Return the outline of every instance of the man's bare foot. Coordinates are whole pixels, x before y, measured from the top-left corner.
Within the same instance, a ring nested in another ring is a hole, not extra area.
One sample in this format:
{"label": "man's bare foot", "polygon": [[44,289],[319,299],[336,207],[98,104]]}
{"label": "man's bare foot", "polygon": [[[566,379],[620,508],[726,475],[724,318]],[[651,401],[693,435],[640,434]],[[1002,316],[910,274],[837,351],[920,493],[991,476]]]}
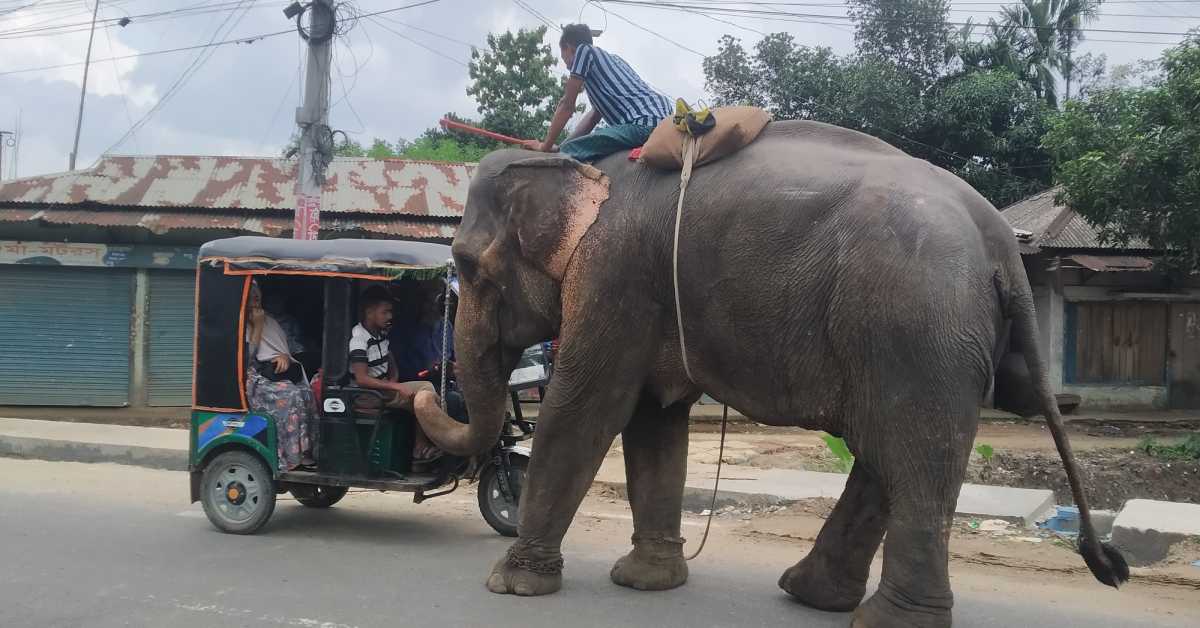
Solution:
{"label": "man's bare foot", "polygon": [[432,444],[424,434],[418,428],[413,450],[413,456],[414,462],[429,462],[440,458],[443,453],[436,445]]}

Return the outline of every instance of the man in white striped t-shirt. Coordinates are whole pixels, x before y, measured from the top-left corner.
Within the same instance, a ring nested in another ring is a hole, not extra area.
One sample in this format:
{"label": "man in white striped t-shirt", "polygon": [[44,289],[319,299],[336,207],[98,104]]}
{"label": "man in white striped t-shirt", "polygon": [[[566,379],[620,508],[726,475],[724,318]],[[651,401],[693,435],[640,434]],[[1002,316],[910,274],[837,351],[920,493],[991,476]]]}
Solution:
{"label": "man in white striped t-shirt", "polygon": [[[555,151],[554,142],[574,112],[580,91],[586,89],[592,109],[586,113],[569,138],[558,150],[580,161],[592,161],[624,149],[642,146],[659,122],[673,114],[671,100],[645,83],[621,57],[593,46],[590,27],[581,23],[563,27],[560,39],[560,53],[571,74],[544,141],[532,140],[525,142],[526,148],[547,152]],[[608,126],[594,130],[602,118]]]}

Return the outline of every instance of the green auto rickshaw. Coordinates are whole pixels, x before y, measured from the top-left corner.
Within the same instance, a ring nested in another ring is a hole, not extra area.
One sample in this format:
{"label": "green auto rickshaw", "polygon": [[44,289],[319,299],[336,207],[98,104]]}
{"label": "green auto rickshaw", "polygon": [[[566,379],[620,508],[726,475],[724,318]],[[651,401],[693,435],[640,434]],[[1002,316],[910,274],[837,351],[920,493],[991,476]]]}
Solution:
{"label": "green auto rickshaw", "polygon": [[[467,460],[446,455],[428,468],[416,468],[411,457],[417,422],[412,414],[397,410],[369,411],[364,400],[383,397],[379,391],[357,387],[349,371],[349,338],[359,318],[359,299],[368,288],[383,287],[391,295],[398,317],[426,306],[430,295],[442,295],[442,330],[448,326],[454,285],[449,247],[440,244],[375,240],[330,240],[304,241],[259,237],[239,237],[208,242],[200,249],[196,291],[195,364],[189,454],[192,502],[200,501],[210,522],[225,533],[253,534],[269,521],[279,494],[290,493],[302,505],[315,508],[333,507],[352,488],[413,493],[415,503],[452,492],[463,480],[477,480],[481,514],[501,535],[516,536],[520,495],[531,451],[518,443],[531,438],[535,424],[514,413],[490,453]],[[290,415],[282,430],[307,425],[310,463],[296,468],[281,465],[280,441],[293,435],[281,433],[280,405],[260,403],[246,388],[253,383],[247,337],[247,306],[252,293],[288,328],[288,344],[301,375],[293,382],[271,384],[283,394],[311,401],[289,407],[308,407],[307,416]],[[441,364],[432,365],[433,384],[447,401],[456,394],[453,378],[446,373],[448,334],[443,335]],[[546,385],[549,369],[534,369],[536,377],[516,382],[515,389]],[[546,356],[529,355],[528,359],[546,365]]]}

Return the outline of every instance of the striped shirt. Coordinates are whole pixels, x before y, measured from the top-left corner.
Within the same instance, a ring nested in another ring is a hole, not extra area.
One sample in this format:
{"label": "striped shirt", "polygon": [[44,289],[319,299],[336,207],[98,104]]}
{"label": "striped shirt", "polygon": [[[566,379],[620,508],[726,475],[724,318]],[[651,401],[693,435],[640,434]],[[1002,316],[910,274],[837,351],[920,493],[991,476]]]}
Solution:
{"label": "striped shirt", "polygon": [[635,124],[654,127],[663,119],[673,115],[673,108],[669,99],[646,84],[621,57],[588,44],[580,44],[576,49],[570,73],[583,79],[589,100],[609,125]]}
{"label": "striped shirt", "polygon": [[353,328],[349,345],[349,360],[350,364],[363,363],[367,365],[369,375],[374,378],[384,378],[388,375],[390,351],[389,341],[386,336],[375,336],[360,323]]}

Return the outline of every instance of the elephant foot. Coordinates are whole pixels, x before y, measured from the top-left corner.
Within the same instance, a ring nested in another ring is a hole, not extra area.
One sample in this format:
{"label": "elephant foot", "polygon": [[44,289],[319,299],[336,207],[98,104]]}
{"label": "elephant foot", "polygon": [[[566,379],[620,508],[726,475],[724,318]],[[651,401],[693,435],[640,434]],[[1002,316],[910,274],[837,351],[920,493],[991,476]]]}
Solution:
{"label": "elephant foot", "polygon": [[688,568],[682,552],[683,539],[675,537],[658,537],[653,539],[634,536],[634,549],[615,563],[610,575],[613,582],[618,585],[644,591],[655,591],[672,589],[684,584],[688,577]]}
{"label": "elephant foot", "polygon": [[947,592],[946,597],[937,601],[937,606],[919,606],[883,581],[876,593],[855,611],[850,628],[950,628],[952,624],[952,596]]}
{"label": "elephant foot", "polygon": [[811,553],[798,563],[785,571],[778,581],[778,586],[806,606],[820,610],[832,612],[849,612],[858,607],[865,595],[866,589],[866,579],[859,581],[853,580],[844,574],[844,569],[839,569],[817,554]]}
{"label": "elephant foot", "polygon": [[496,563],[487,581],[487,587],[491,592],[499,594],[514,594],[520,596],[535,596],[551,594],[558,591],[562,584],[562,570],[563,562],[561,558],[545,561],[537,561],[518,556],[511,547],[507,554]]}

